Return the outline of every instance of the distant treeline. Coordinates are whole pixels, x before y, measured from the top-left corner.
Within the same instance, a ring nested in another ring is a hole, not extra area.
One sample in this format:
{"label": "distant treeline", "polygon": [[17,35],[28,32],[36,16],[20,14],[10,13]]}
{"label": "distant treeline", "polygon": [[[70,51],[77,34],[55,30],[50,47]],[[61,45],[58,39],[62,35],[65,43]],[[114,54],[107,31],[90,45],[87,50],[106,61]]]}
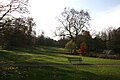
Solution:
{"label": "distant treeline", "polygon": [[[28,18],[8,18],[1,20],[0,25],[0,46],[5,49],[10,49],[16,47],[25,47],[40,46],[44,46],[61,47],[65,47],[65,43],[66,44],[71,40],[68,38],[62,37],[61,39],[57,41],[52,39],[48,37],[45,37],[43,33],[37,36],[36,37],[36,32],[34,28],[35,28],[35,23],[31,17],[26,17]],[[120,28],[115,29],[113,28],[109,28],[104,31],[100,32],[100,33],[95,35],[94,38],[92,36],[89,31],[82,31],[82,32],[78,37],[77,44],[77,48],[79,48],[81,43],[84,42],[87,44],[87,50],[89,51],[102,52],[102,51],[107,49],[112,50],[117,53],[120,53]]]}
{"label": "distant treeline", "polygon": [[25,47],[40,46],[48,46],[61,47],[65,47],[59,43],[59,42],[48,37],[45,37],[43,33],[39,34],[41,35],[36,36],[35,25],[36,25],[34,21],[33,22],[33,18],[29,17],[26,18],[27,17],[22,18],[8,18],[1,20],[0,25],[0,46],[4,49],[10,49],[16,47]]}

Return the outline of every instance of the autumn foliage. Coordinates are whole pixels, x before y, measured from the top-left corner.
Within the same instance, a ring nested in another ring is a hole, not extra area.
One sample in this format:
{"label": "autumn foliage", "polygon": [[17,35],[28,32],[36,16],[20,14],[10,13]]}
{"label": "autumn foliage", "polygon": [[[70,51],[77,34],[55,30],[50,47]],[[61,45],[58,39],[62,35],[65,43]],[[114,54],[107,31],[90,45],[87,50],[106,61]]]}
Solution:
{"label": "autumn foliage", "polygon": [[80,49],[79,50],[81,55],[84,56],[87,50],[87,46],[86,43],[85,44],[84,42],[80,44]]}

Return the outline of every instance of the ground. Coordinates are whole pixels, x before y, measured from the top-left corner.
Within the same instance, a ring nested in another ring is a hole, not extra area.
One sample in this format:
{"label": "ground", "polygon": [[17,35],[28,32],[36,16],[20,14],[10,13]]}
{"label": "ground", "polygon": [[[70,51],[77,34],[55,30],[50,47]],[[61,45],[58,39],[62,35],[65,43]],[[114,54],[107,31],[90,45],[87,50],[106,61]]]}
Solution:
{"label": "ground", "polygon": [[80,56],[71,55],[63,54],[67,51],[66,50],[62,48],[46,47],[33,47],[35,48],[25,49],[7,50],[0,50],[0,80],[22,80],[20,79],[27,80],[67,80],[65,79],[72,80],[120,80],[120,75],[119,77],[120,71],[120,60],[107,59],[95,58],[86,57],[82,57],[83,60],[80,65],[72,65],[68,60],[69,57],[79,58]]}

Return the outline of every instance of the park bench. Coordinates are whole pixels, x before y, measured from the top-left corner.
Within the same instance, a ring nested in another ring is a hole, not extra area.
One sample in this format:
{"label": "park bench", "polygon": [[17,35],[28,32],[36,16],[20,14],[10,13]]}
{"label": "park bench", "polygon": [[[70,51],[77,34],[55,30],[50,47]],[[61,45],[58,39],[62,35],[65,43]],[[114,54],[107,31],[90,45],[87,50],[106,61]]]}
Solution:
{"label": "park bench", "polygon": [[82,60],[82,58],[73,58],[69,57],[68,60],[71,64],[81,64]]}

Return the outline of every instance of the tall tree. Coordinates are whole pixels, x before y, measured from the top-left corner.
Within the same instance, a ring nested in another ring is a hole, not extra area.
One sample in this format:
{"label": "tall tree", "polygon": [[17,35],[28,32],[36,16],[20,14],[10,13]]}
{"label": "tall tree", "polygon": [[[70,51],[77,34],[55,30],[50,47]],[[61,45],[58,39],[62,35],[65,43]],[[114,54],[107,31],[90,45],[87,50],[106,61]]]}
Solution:
{"label": "tall tree", "polygon": [[109,45],[108,44],[110,40],[111,40],[113,36],[113,32],[112,32],[114,28],[113,27],[109,27],[100,32],[99,37],[100,35],[100,37],[104,42],[105,49],[109,49]]}
{"label": "tall tree", "polygon": [[120,53],[120,26],[118,29],[114,29],[112,32],[112,37],[108,43],[110,49],[114,50],[116,53]]}
{"label": "tall tree", "polygon": [[[34,29],[33,30],[34,26],[33,24],[36,24],[34,23],[32,18],[18,18],[8,19],[10,18],[6,19],[5,21],[1,20],[4,22],[1,22],[0,30],[1,28],[3,29],[1,30],[0,31],[0,42],[3,44],[1,44],[3,48],[20,47],[29,46],[33,43],[34,39],[32,38],[35,38]],[[28,23],[30,22],[31,24]],[[2,25],[3,24],[5,25]]]}
{"label": "tall tree", "polygon": [[[75,44],[77,44],[78,36],[82,31],[83,30],[88,28],[90,19],[90,16],[88,12],[83,10],[79,11],[75,10],[76,9],[64,8],[64,10],[61,14],[61,18],[58,18],[58,20],[61,24],[58,28],[57,26],[56,33],[54,33],[58,36],[64,36],[69,38],[75,42]],[[76,46],[74,46],[74,51],[76,51]]]}
{"label": "tall tree", "polygon": [[1,13],[0,17],[0,21],[6,16],[11,16],[9,15],[13,12],[24,13],[28,12],[27,13],[29,12],[27,7],[28,5],[28,0],[7,0],[6,2],[2,0],[1,2],[0,0],[0,15]]}
{"label": "tall tree", "polygon": [[66,43],[65,48],[70,50],[70,51],[72,55],[72,51],[74,47],[75,43],[71,40],[70,41]]}
{"label": "tall tree", "polygon": [[80,47],[80,44],[84,42],[85,44],[86,42],[87,48],[87,52],[90,52],[88,51],[92,49],[93,40],[92,42],[92,37],[89,31],[84,31],[86,30],[82,31],[82,34],[78,36],[78,43],[77,41],[78,45],[77,43],[78,47]]}
{"label": "tall tree", "polygon": [[93,37],[93,42],[92,46],[93,50],[97,52],[101,52],[101,51],[105,50],[105,44],[104,40],[101,39],[99,35],[95,35],[97,36],[94,38]]}

